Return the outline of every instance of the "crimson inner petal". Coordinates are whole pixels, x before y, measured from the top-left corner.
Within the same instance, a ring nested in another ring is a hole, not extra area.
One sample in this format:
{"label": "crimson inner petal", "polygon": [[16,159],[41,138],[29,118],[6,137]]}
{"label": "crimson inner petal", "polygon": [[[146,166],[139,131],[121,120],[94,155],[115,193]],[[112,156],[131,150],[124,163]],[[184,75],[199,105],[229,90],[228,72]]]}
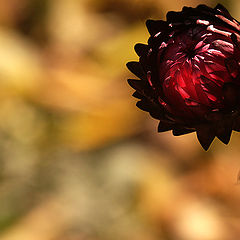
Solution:
{"label": "crimson inner petal", "polygon": [[[186,32],[175,36],[173,35],[167,43],[167,49],[163,56],[161,53],[158,57],[159,73],[159,79],[163,87],[163,92],[169,105],[180,116],[187,116],[192,118],[204,116],[203,112],[207,112],[209,109],[223,108],[221,90],[224,83],[232,81],[225,66],[225,59],[229,56],[226,54],[233,52],[233,44],[227,41],[225,36],[222,37],[218,34],[213,34],[211,33],[203,27],[195,27],[198,29],[190,29]],[[204,84],[202,76],[203,76],[208,80],[208,84]],[[207,40],[206,36],[207,36],[211,39]]]}

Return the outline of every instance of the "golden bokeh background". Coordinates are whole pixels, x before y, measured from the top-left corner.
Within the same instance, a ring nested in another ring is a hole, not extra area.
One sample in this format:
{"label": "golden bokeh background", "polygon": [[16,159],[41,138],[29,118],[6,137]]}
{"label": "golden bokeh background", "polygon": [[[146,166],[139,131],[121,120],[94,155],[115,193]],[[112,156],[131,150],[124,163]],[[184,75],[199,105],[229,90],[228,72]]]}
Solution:
{"label": "golden bokeh background", "polygon": [[[194,7],[201,3],[214,7],[218,2],[207,0],[46,0],[0,0],[0,175],[0,240],[237,240],[240,235],[240,187],[238,177],[240,166],[240,134],[234,133],[227,147],[216,139],[207,153],[201,148],[194,134],[174,138],[169,132],[158,134],[156,130],[158,122],[134,106],[137,100],[130,96],[134,92],[127,84],[126,79],[132,77],[125,65],[127,61],[138,59],[132,47],[138,42],[146,43],[148,36],[144,21],[149,18],[157,19],[164,18],[168,10],[179,10],[185,5]],[[221,1],[230,11],[235,18],[240,19],[240,2],[237,0]]]}

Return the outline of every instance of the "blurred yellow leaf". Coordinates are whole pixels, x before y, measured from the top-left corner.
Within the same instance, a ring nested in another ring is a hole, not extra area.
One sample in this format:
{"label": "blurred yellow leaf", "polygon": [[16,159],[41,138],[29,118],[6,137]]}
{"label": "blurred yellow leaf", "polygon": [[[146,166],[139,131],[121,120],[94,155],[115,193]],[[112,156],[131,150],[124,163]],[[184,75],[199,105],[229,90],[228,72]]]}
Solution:
{"label": "blurred yellow leaf", "polygon": [[33,91],[38,86],[40,78],[42,77],[42,71],[41,60],[39,57],[37,49],[33,46],[30,42],[16,34],[10,31],[6,31],[0,28],[0,82],[1,88],[5,87],[10,90],[10,89],[19,91],[28,92]]}

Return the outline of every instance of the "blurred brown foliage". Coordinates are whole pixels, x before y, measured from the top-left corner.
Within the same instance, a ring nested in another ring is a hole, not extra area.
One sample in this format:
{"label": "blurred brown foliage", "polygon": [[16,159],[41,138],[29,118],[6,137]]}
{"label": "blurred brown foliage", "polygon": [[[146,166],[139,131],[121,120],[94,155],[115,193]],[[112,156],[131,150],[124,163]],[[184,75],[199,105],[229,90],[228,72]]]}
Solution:
{"label": "blurred brown foliage", "polygon": [[[158,0],[21,0],[0,1],[0,163],[0,240],[113,240],[123,239],[140,240],[237,240],[240,234],[240,190],[237,177],[240,166],[238,162],[240,154],[238,134],[234,134],[229,146],[225,147],[216,140],[208,153],[204,152],[199,145],[194,134],[182,137],[173,137],[170,133],[156,134],[157,121],[135,107],[135,100],[131,97],[132,91],[125,80],[132,75],[125,68],[126,61],[137,59],[133,49],[134,43],[147,41],[148,34],[144,25],[146,18],[163,18],[168,10],[180,10],[184,5],[193,6],[202,3],[215,7],[216,1]],[[220,1],[228,6],[235,17],[239,17],[239,1]]]}

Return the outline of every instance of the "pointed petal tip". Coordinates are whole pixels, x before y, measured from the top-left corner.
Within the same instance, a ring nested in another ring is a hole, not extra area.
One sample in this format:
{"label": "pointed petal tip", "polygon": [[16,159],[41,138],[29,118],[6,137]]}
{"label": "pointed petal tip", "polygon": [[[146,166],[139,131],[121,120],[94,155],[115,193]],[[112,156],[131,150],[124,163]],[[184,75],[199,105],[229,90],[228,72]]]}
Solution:
{"label": "pointed petal tip", "polygon": [[148,32],[151,34],[149,35],[154,35],[156,31],[155,28],[155,20],[149,19],[147,20],[146,21],[146,26],[148,30]]}
{"label": "pointed petal tip", "polygon": [[[134,97],[138,99],[142,99],[143,96],[138,92],[136,91],[131,95]],[[130,85],[130,84],[129,83],[129,85]]]}
{"label": "pointed petal tip", "polygon": [[138,56],[140,57],[146,54],[147,54],[148,50],[149,50],[149,46],[145,44],[139,43],[137,43],[134,47],[134,49]]}
{"label": "pointed petal tip", "polygon": [[197,137],[199,142],[205,151],[207,151],[209,148],[215,137],[215,134],[213,130],[210,126],[202,126],[197,129]]}
{"label": "pointed petal tip", "polygon": [[152,19],[147,19],[145,24],[146,24],[147,27],[151,26],[151,24],[155,21]]}
{"label": "pointed petal tip", "polygon": [[129,67],[131,64],[131,62],[127,62],[126,64],[126,68],[127,66],[128,70],[132,71],[129,69]]}
{"label": "pointed petal tip", "polygon": [[135,61],[131,61],[126,63],[126,66],[131,72],[134,67],[135,69],[135,66],[139,63]]}
{"label": "pointed petal tip", "polygon": [[148,113],[149,109],[149,106],[147,102],[143,100],[141,100],[137,102],[136,105],[138,108],[144,111],[147,111]]}
{"label": "pointed petal tip", "polygon": [[143,86],[141,85],[143,85],[141,80],[131,79],[127,79],[128,84],[134,89],[140,91],[138,90],[142,89]]}
{"label": "pointed petal tip", "polygon": [[227,10],[222,4],[218,3],[214,9],[217,10],[222,10],[228,12]]}
{"label": "pointed petal tip", "polygon": [[173,124],[161,121],[160,120],[158,127],[158,132],[165,132],[173,129]]}
{"label": "pointed petal tip", "polygon": [[208,151],[209,148],[211,144],[212,143],[208,144],[202,144],[200,141],[200,143],[202,147],[205,151]]}
{"label": "pointed petal tip", "polygon": [[205,151],[207,151],[212,143],[215,137],[212,138],[208,140],[201,140],[203,139],[200,140],[198,136],[198,138],[199,142],[202,147]]}
{"label": "pointed petal tip", "polygon": [[142,79],[144,79],[145,81],[146,77],[146,73],[143,69],[143,68],[140,62],[135,61],[131,61],[126,64],[126,65],[129,70],[130,71],[139,78]]}
{"label": "pointed petal tip", "polygon": [[228,144],[231,138],[232,130],[233,129],[226,129],[223,133],[219,134],[217,134],[217,138],[223,143],[226,145]]}
{"label": "pointed petal tip", "polygon": [[217,4],[215,8],[213,9],[216,11],[220,12],[221,14],[222,15],[223,15],[229,19],[232,20],[233,18],[227,9],[221,4]]}
{"label": "pointed petal tip", "polygon": [[229,143],[230,139],[230,137],[228,138],[229,137],[225,138],[219,137],[217,135],[217,137],[220,141],[226,145]]}
{"label": "pointed petal tip", "polygon": [[132,87],[134,87],[132,85],[136,82],[134,81],[138,81],[140,80],[132,79],[127,79],[128,84]]}
{"label": "pointed petal tip", "polygon": [[155,20],[149,19],[146,21],[146,25],[149,32],[151,36],[152,36],[162,31],[166,31],[168,29],[168,25],[166,21],[160,20]]}

